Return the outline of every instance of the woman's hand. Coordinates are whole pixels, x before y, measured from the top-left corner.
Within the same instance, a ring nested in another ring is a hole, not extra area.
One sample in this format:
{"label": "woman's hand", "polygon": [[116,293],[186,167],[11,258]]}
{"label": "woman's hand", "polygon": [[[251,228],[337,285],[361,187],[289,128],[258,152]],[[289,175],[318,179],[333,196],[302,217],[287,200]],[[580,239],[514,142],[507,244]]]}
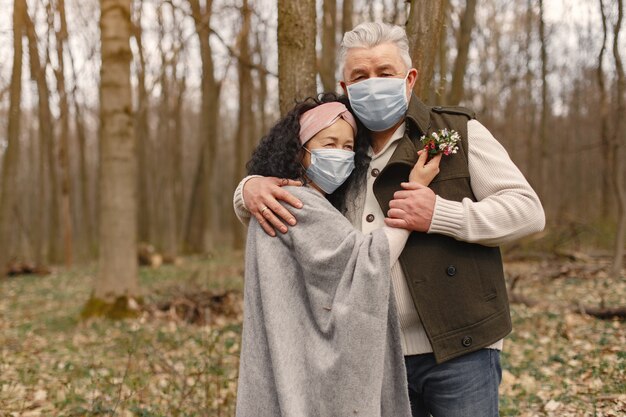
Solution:
{"label": "woman's hand", "polygon": [[409,182],[414,183],[418,183],[427,187],[430,183],[440,171],[439,166],[442,156],[442,152],[434,156],[434,157],[427,161],[428,157],[428,153],[424,148],[418,152],[419,157],[409,176]]}

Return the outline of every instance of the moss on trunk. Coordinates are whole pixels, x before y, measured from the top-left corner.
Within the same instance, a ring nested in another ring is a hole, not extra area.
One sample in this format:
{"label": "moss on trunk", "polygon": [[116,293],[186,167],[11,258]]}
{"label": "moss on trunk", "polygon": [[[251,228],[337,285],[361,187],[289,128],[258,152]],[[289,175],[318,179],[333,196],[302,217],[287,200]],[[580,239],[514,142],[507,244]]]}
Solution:
{"label": "moss on trunk", "polygon": [[96,297],[92,294],[92,295],[83,308],[81,312],[81,318],[86,319],[94,317],[105,317],[114,320],[120,320],[130,318],[137,318],[140,314],[140,306],[143,302],[142,298],[134,298],[125,296],[121,296],[110,302],[104,300]]}

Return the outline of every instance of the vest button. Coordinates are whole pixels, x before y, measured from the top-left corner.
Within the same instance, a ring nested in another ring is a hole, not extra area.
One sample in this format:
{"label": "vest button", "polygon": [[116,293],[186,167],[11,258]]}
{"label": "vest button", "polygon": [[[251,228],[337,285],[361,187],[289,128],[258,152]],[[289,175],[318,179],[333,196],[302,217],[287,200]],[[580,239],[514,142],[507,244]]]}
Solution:
{"label": "vest button", "polygon": [[464,347],[470,347],[472,344],[472,338],[469,336],[465,336],[464,338],[463,336],[462,342],[461,342]]}
{"label": "vest button", "polygon": [[451,277],[455,275],[457,271],[455,266],[453,265],[449,265],[451,266],[448,266],[446,271],[447,275],[451,276]]}
{"label": "vest button", "polygon": [[368,214],[366,217],[366,221],[370,223],[374,221],[375,217],[373,214]]}
{"label": "vest button", "polygon": [[381,171],[375,168],[373,169],[372,169],[371,173],[372,177],[377,177],[379,174],[380,172]]}

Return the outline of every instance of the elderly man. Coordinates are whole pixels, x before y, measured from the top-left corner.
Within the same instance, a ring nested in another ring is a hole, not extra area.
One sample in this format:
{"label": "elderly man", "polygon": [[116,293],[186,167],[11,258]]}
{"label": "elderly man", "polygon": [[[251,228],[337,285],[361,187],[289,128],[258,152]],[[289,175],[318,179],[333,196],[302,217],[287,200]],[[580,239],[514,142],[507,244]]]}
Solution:
{"label": "elderly man", "polygon": [[[390,273],[399,312],[410,402],[414,416],[454,417],[485,417],[498,415],[498,387],[501,379],[500,354],[504,338],[512,329],[499,245],[543,229],[545,221],[543,209],[537,196],[503,148],[483,125],[478,122],[471,111],[457,107],[429,107],[410,94],[419,73],[412,67],[405,31],[400,27],[374,23],[363,23],[344,35],[340,52],[343,80],[341,84],[354,112],[371,133],[370,171],[349,199],[347,216],[355,226],[366,233],[385,224],[413,231],[402,254]],[[280,187],[285,181],[277,178],[245,177],[235,192],[234,203],[236,212],[242,221],[254,214],[269,235],[288,232],[286,224],[296,227],[296,216],[279,204],[279,199],[298,209],[302,204]],[[445,128],[456,130],[460,135],[459,152],[441,159],[439,176],[427,187],[405,183],[420,146],[420,137]]]}

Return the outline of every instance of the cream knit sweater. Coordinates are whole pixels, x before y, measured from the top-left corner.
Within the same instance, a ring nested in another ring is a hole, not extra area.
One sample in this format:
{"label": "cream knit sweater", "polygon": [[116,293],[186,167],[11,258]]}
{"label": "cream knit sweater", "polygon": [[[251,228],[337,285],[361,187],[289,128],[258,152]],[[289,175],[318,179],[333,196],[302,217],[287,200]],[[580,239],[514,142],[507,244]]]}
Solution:
{"label": "cream knit sweater", "polygon": [[[538,197],[511,159],[506,151],[486,128],[475,119],[468,122],[468,164],[472,189],[477,201],[466,199],[460,202],[446,200],[437,196],[432,220],[428,233],[438,233],[453,237],[458,240],[492,246],[500,245],[541,230],[545,224],[545,215]],[[421,323],[411,297],[400,265],[396,261],[391,270],[391,277],[402,330],[401,340],[403,353],[409,355],[432,352],[432,348]],[[384,215],[373,193],[374,178],[370,172],[375,169],[381,171],[388,162],[405,130],[404,123],[396,131],[382,150],[375,155],[370,151],[371,160],[366,189],[354,198],[364,202],[362,213],[355,209],[349,210],[347,216],[354,226],[366,233],[384,226]],[[249,176],[243,179],[235,191],[233,200],[235,212],[242,223],[247,223],[250,216],[243,200],[243,188],[246,181],[255,176]],[[404,245],[407,235],[387,233],[391,246]],[[489,347],[502,350],[502,340]]]}

